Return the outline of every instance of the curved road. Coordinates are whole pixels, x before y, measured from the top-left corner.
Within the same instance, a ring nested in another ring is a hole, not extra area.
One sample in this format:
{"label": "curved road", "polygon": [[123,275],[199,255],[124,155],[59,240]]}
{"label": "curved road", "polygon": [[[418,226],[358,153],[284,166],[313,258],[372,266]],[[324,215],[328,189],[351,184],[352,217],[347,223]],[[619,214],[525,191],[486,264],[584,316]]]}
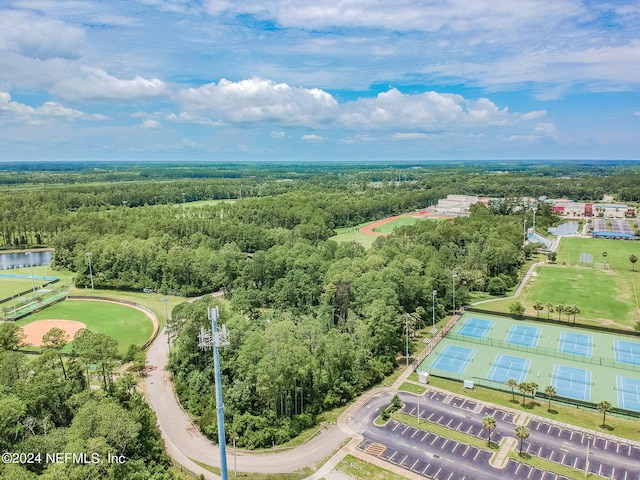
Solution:
{"label": "curved road", "polygon": [[[218,446],[202,435],[181,407],[174,394],[169,372],[165,368],[168,361],[169,347],[163,330],[152,344],[147,354],[147,364],[149,371],[145,379],[144,387],[147,400],[156,414],[159,427],[166,445],[167,452],[173,459],[198,475],[202,474],[208,479],[220,478],[198,465],[194,460],[209,465],[219,467],[220,463]],[[294,449],[273,453],[249,453],[238,451],[235,457],[232,449],[227,449],[227,459],[229,471],[233,470],[236,461],[238,471],[246,472],[277,473],[295,472],[326,459],[342,447],[349,434],[348,430],[334,425],[330,425],[308,442]]]}

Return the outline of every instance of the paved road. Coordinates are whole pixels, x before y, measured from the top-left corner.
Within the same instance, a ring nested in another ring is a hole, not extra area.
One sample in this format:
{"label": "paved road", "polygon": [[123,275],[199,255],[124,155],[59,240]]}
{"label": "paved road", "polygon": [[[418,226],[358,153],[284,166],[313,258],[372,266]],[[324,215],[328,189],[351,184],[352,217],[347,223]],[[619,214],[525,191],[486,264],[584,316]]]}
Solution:
{"label": "paved road", "polygon": [[[218,477],[199,466],[193,460],[217,467],[220,463],[218,446],[212,443],[202,435],[183,410],[174,395],[169,373],[165,369],[167,363],[169,350],[164,330],[152,344],[147,354],[147,364],[150,370],[146,378],[144,387],[148,402],[156,413],[160,429],[170,456],[197,474],[203,474],[207,478],[214,479]],[[275,453],[252,454],[239,451],[236,456],[231,449],[227,449],[227,461],[230,472],[236,463],[238,471],[248,472],[277,473],[294,472],[325,459],[341,447],[347,439],[347,433],[335,425],[331,425],[304,445],[294,449]]]}

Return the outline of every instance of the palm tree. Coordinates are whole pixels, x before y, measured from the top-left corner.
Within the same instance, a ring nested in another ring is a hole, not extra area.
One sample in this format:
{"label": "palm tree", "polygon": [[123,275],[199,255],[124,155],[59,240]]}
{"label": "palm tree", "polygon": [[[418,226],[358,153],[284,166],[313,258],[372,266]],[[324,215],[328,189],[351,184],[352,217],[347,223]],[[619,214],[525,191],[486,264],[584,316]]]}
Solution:
{"label": "palm tree", "polygon": [[597,407],[598,411],[603,414],[603,422],[602,427],[606,429],[606,414],[611,412],[612,410],[612,405],[607,401],[605,400],[598,402]]}
{"label": "palm tree", "polygon": [[525,395],[528,391],[528,385],[526,382],[522,382],[517,385],[518,390],[522,393],[523,399],[522,405],[525,406]]}
{"label": "palm tree", "polygon": [[487,444],[490,448],[491,446],[491,431],[497,427],[497,423],[494,417],[489,415],[488,415],[483,418],[482,423],[484,429],[485,427],[488,431],[488,440]]}
{"label": "palm tree", "polygon": [[569,305],[565,305],[567,306],[564,306],[563,311],[567,316],[567,321],[571,320],[570,319],[570,317],[573,313],[573,306]]}
{"label": "palm tree", "polygon": [[574,319],[573,317],[574,324],[576,320],[576,315],[580,313],[581,312],[580,308],[576,305],[573,305],[572,308],[572,312]]}
{"label": "palm tree", "polygon": [[515,394],[514,390],[517,385],[518,385],[517,381],[513,378],[509,378],[506,382],[506,384],[512,391],[512,400],[515,404]]}
{"label": "palm tree", "polygon": [[536,392],[538,391],[539,386],[538,384],[534,382],[529,382],[531,383],[527,383],[528,387],[528,391],[531,395],[532,396],[532,400],[531,404],[533,407]]}
{"label": "palm tree", "polygon": [[550,313],[552,313],[554,311],[553,306],[553,304],[549,302],[548,301],[545,305],[548,311],[548,320],[550,317]]}
{"label": "palm tree", "polygon": [[635,271],[635,263],[637,262],[638,258],[636,255],[632,254],[629,257],[629,261],[631,262],[632,266],[632,270]]}
{"label": "palm tree", "polygon": [[561,315],[563,312],[565,307],[563,304],[559,304],[555,306],[555,311],[558,313],[559,317],[558,319],[560,320],[561,319]]}
{"label": "palm tree", "polygon": [[521,457],[522,455],[523,444],[524,440],[528,438],[530,434],[529,430],[526,426],[522,425],[518,425],[515,429],[515,434],[520,440],[520,451],[519,453]]}
{"label": "palm tree", "polygon": [[548,411],[550,411],[551,399],[555,397],[557,394],[556,389],[552,386],[550,385],[545,388],[545,394],[547,395],[549,404],[548,405]]}
{"label": "palm tree", "polygon": [[537,316],[539,319],[540,311],[544,309],[545,305],[541,302],[540,301],[536,301],[533,306],[534,310],[538,311],[537,312]]}

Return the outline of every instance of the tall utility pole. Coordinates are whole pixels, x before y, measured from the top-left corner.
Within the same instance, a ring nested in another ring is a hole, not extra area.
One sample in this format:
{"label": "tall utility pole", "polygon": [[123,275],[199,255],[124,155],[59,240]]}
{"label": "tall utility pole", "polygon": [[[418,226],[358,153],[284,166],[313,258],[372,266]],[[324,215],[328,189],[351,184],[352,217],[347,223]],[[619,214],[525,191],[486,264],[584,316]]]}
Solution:
{"label": "tall utility pole", "polygon": [[33,294],[34,300],[37,298],[36,291],[34,275],[33,271],[32,252],[26,252],[25,254],[29,260],[31,274],[32,284]]}
{"label": "tall utility pole", "polygon": [[165,328],[167,335],[167,339],[169,347],[170,347],[171,342],[169,341],[171,340],[170,335],[169,329],[167,328],[168,320],[168,308],[167,304],[168,300],[168,297],[162,297],[161,299],[160,297],[160,302],[164,303],[165,307]]}
{"label": "tall utility pole", "polygon": [[86,255],[88,258],[89,263],[90,277],[92,293],[94,292],[94,284],[92,270],[92,261],[91,263],[92,252],[87,252]]}
{"label": "tall utility pole", "polygon": [[221,330],[218,330],[217,322],[219,314],[217,305],[215,308],[208,307],[208,319],[211,321],[212,331],[207,331],[202,327],[199,336],[199,347],[206,350],[213,348],[214,365],[215,373],[216,401],[218,433],[220,456],[220,467],[222,480],[228,480],[225,433],[224,428],[224,408],[222,396],[222,392],[219,355],[218,348],[230,345],[229,336],[224,325]]}
{"label": "tall utility pole", "polygon": [[455,315],[456,310],[455,297],[455,279],[458,275],[454,273],[455,274],[452,274],[453,296],[452,294],[453,304],[453,314]]}
{"label": "tall utility pole", "polygon": [[435,297],[437,293],[437,291],[436,290],[432,290],[432,318],[433,328],[435,331]]}
{"label": "tall utility pole", "polygon": [[410,316],[407,312],[406,315],[405,323],[406,337],[406,344],[405,342],[406,351],[405,349],[406,355],[406,364],[408,367],[409,363],[409,358],[408,339],[408,329],[409,331],[408,325],[408,321]]}

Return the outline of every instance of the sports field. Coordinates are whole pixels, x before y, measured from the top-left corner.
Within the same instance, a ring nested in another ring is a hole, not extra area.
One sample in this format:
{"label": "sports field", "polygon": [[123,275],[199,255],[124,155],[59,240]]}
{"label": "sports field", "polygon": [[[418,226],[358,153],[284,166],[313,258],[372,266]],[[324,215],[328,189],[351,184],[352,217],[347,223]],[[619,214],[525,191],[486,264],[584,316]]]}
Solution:
{"label": "sports field", "polygon": [[583,401],[597,403],[602,400],[606,400],[616,407],[640,412],[640,338],[619,336],[582,329],[489,316],[466,313],[417,369],[434,375],[459,380],[473,380],[476,384],[511,391],[504,383],[511,377],[518,382],[536,382],[541,392],[550,385],[556,389],[557,395]]}
{"label": "sports field", "polygon": [[91,332],[107,334],[117,340],[120,352],[124,353],[130,344],[143,345],[151,336],[153,332],[153,323],[144,312],[129,306],[108,302],[85,300],[66,300],[16,322],[18,326],[23,326],[41,320],[69,320],[83,323]]}
{"label": "sports field", "polygon": [[[2,278],[0,296],[0,300],[4,299],[25,291],[29,290],[33,288],[33,284],[31,279],[17,278]],[[38,288],[43,282],[36,281],[36,288]]]}

